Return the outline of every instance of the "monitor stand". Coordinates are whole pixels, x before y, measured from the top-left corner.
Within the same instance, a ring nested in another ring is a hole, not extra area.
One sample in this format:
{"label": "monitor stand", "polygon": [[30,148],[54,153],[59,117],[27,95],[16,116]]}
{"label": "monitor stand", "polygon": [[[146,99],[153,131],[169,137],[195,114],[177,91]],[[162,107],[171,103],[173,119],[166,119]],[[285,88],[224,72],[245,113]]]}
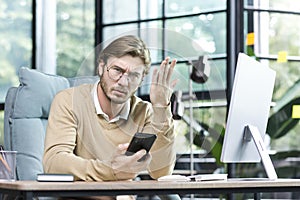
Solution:
{"label": "monitor stand", "polygon": [[265,170],[269,180],[276,180],[278,177],[273,164],[269,155],[266,148],[260,133],[257,127],[252,125],[246,125],[244,131],[244,140],[248,142],[252,141],[251,140],[252,137],[256,146],[262,161]]}

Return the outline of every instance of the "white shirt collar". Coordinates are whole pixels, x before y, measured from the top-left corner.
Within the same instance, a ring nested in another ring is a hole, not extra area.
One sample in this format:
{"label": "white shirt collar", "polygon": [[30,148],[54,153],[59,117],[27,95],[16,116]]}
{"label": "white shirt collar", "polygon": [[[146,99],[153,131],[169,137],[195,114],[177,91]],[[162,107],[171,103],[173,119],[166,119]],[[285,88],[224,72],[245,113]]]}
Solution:
{"label": "white shirt collar", "polygon": [[97,93],[97,89],[99,82],[98,80],[94,85],[94,86],[91,93],[92,95],[93,101],[95,106],[96,112],[98,115],[102,115],[108,122],[115,122],[119,120],[119,119],[123,119],[127,120],[129,115],[130,109],[130,99],[126,102],[123,108],[119,114],[114,118],[110,120],[109,119],[108,115],[105,113],[103,111],[101,107],[99,102]]}

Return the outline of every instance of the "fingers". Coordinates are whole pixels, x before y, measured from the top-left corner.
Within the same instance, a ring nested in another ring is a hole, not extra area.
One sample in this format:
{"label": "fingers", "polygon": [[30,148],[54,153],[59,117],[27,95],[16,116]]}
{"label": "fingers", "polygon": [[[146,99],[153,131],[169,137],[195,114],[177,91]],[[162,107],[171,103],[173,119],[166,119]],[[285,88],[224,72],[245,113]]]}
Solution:
{"label": "fingers", "polygon": [[133,159],[134,163],[136,160],[136,162],[145,161],[146,160],[148,155],[146,151],[147,150],[141,150],[139,151],[133,155],[134,161]]}
{"label": "fingers", "polygon": [[[120,180],[127,179],[131,179],[136,177],[136,175],[142,171],[147,169],[150,162],[152,158],[150,154],[147,154],[146,150],[141,150],[130,156],[126,156],[125,154],[120,154],[113,157],[111,162],[112,168],[116,177]],[[126,146],[129,146],[126,144],[120,144],[122,145],[118,145],[117,152],[123,152],[127,150]],[[147,155],[144,161],[138,161],[146,155]]]}
{"label": "fingers", "polygon": [[[146,150],[143,149],[139,151],[132,155],[127,157],[126,159],[128,159],[127,162],[131,164],[133,166],[140,168],[144,168],[144,166],[147,166],[150,162],[152,158],[151,154],[146,152]],[[139,163],[141,162],[146,162],[144,163]]]}
{"label": "fingers", "polygon": [[174,68],[176,64],[177,60],[175,59],[170,62],[172,63],[169,63],[170,59],[170,57],[166,57],[161,63],[159,70],[158,69],[154,69],[153,74],[152,81],[153,83],[157,83],[165,85],[167,84],[168,85],[170,84],[170,80],[174,70]]}
{"label": "fingers", "polygon": [[158,83],[160,83],[164,84],[166,79],[166,75],[168,72],[167,73],[168,69],[168,65],[170,58],[171,57],[166,57],[165,60],[164,59],[161,63],[159,72],[158,77]]}
{"label": "fingers", "polygon": [[127,149],[129,145],[129,143],[125,143],[123,144],[119,144],[118,147],[119,150],[123,151]]}
{"label": "fingers", "polygon": [[125,152],[127,149],[129,145],[129,143],[125,143],[123,144],[119,144],[114,154],[114,156],[125,154]]}
{"label": "fingers", "polygon": [[[126,150],[128,149],[129,143],[125,143],[123,144],[119,144],[115,153],[115,155],[124,155]],[[132,155],[130,158],[134,159],[132,161],[136,160],[136,161],[140,159],[142,157],[147,154],[146,150],[142,149],[143,150],[140,150]]]}
{"label": "fingers", "polygon": [[175,58],[171,63],[167,74],[166,81],[168,83],[170,83],[170,80],[174,70],[175,64],[176,66],[177,61]]}

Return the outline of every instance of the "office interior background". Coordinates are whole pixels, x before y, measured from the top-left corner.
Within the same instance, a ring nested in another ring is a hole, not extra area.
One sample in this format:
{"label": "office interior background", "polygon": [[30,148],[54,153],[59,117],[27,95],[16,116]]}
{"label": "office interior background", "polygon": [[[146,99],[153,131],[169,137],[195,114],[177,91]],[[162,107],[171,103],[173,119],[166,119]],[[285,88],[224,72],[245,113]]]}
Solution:
{"label": "office interior background", "polygon": [[[151,50],[153,67],[158,66],[163,57],[168,55],[179,60],[174,74],[179,81],[173,91],[182,91],[182,102],[185,106],[185,111],[183,116],[175,122],[176,130],[178,154],[187,154],[191,152],[198,154],[201,158],[212,157],[216,158],[215,162],[219,164],[220,147],[224,131],[238,52],[243,52],[274,69],[277,73],[270,114],[270,119],[272,115],[280,115],[280,109],[287,107],[290,115],[277,117],[279,120],[270,120],[267,131],[269,138],[268,148],[278,155],[282,152],[286,153],[284,158],[300,158],[299,133],[299,125],[298,120],[300,113],[298,105],[300,105],[300,22],[300,0],[246,0],[242,1],[228,0],[195,0],[191,1],[175,0],[77,0],[70,1],[64,0],[49,1],[45,0],[20,0],[14,1],[0,0],[0,67],[0,143],[3,144],[3,123],[6,91],[11,87],[18,85],[18,69],[23,66],[38,70],[43,72],[67,77],[95,75],[96,69],[95,56],[99,46],[123,34],[134,34],[146,38],[145,42],[152,45]],[[200,56],[208,56],[211,72],[208,80],[204,83],[191,82],[190,77],[192,63],[198,60]],[[147,100],[150,79],[145,78],[142,88],[136,94]],[[288,176],[299,175],[299,170]],[[189,138],[192,130],[193,137]]]}

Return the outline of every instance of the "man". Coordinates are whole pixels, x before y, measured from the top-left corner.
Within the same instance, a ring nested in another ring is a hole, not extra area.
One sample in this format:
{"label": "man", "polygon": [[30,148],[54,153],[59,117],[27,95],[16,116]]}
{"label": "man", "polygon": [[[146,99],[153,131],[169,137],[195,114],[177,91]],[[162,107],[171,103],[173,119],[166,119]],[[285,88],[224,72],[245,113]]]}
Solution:
{"label": "man", "polygon": [[[110,43],[99,55],[98,73],[100,77],[100,81],[94,84],[86,84],[64,90],[58,93],[52,103],[48,121],[43,162],[45,173],[69,173],[74,175],[76,180],[95,181],[128,180],[133,179],[142,171],[147,170],[152,178],[156,179],[162,176],[171,174],[175,163],[174,136],[174,130],[170,106],[171,88],[175,86],[175,82],[170,80],[177,60],[170,61],[168,57],[162,61],[159,69],[154,70],[150,90],[150,102],[146,102],[134,95],[136,91],[141,84],[144,77],[149,71],[151,62],[150,53],[143,41],[135,36],[123,36]],[[131,139],[136,132],[157,134],[157,138],[149,154],[143,162],[137,161],[146,154],[146,150],[141,150],[131,156],[125,156],[125,152]]]}

